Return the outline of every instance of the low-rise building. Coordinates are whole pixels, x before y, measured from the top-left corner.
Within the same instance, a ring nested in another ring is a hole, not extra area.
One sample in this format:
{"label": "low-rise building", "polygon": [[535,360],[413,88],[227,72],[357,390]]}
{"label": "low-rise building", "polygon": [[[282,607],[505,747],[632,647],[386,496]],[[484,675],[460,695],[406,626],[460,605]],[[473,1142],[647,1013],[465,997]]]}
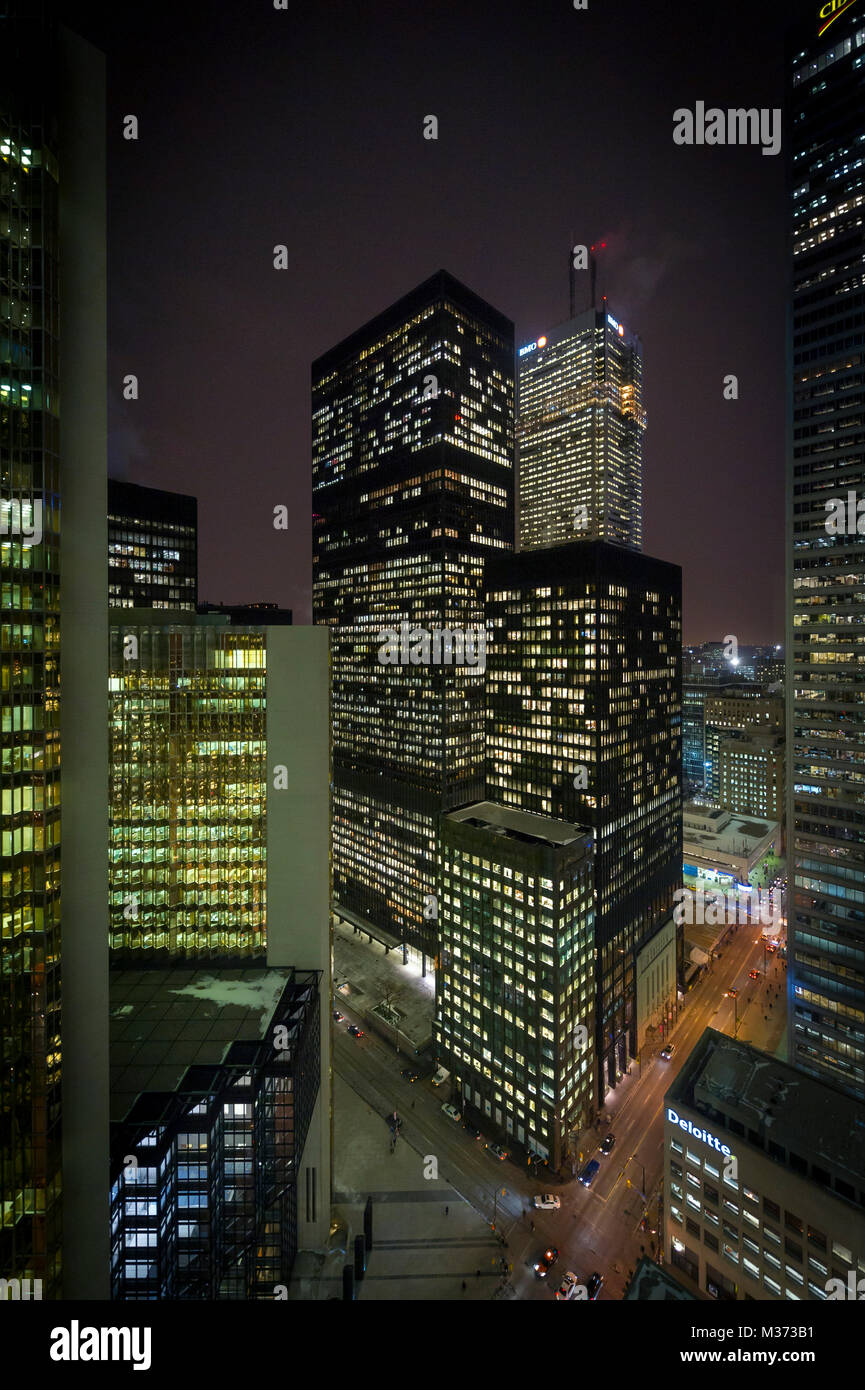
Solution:
{"label": "low-rise building", "polygon": [[702,1291],[720,1300],[821,1300],[856,1296],[855,1288],[865,1271],[865,1135],[859,1103],[844,1094],[743,1042],[707,1028],[664,1097],[664,1199],[666,1256],[672,1266]]}

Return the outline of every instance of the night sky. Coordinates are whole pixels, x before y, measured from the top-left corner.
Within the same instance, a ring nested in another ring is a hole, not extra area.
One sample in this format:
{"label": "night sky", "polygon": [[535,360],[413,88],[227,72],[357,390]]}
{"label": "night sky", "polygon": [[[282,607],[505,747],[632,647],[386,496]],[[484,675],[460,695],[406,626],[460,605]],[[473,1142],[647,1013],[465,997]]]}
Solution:
{"label": "night sky", "polygon": [[[428,4],[290,0],[289,11],[275,11],[271,0],[118,6],[105,15],[85,3],[68,12],[72,25],[105,50],[109,61],[110,466],[112,475],[199,496],[200,597],[214,602],[279,602],[309,622],[311,581],[310,361],[439,268],[445,268],[515,321],[518,345],[568,317],[567,255],[573,242],[607,241],[598,281],[614,315],[642,338],[644,357],[644,550],[684,567],[685,641],[700,642],[733,633],[743,644],[783,639],[785,315],[786,245],[784,155],[764,157],[758,147],[678,147],[671,140],[675,107],[781,107],[785,27],[813,8],[774,0],[717,5],[600,0],[577,12],[570,0],[537,0],[517,6],[482,0]],[[122,378],[139,376],[140,401],[122,401]],[[273,530],[273,506],[290,506],[291,530]],[[291,269],[274,271],[272,247],[288,244]],[[140,140],[122,139],[122,117],[139,117]],[[439,141],[422,139],[423,116],[439,117]],[[723,377],[738,375],[739,400],[722,399]]]}

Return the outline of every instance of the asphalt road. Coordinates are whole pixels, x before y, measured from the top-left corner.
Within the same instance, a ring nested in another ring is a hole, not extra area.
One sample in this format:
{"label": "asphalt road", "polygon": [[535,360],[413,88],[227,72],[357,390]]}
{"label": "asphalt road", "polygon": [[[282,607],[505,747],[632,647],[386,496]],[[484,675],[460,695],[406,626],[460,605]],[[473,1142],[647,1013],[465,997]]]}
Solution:
{"label": "asphalt road", "polygon": [[[468,1202],[502,1233],[509,1244],[504,1254],[513,1265],[508,1293],[519,1298],[551,1299],[565,1270],[573,1270],[582,1282],[596,1269],[606,1277],[601,1299],[620,1299],[630,1270],[658,1236],[640,1230],[645,1200],[658,1192],[663,1174],[663,1095],[707,1025],[732,1035],[736,1021],[756,1038],[755,1025],[763,1015],[766,980],[750,980],[748,970],[762,967],[764,951],[758,929],[741,925],[722,946],[722,956],[683,1002],[671,1037],[676,1049],[670,1063],[654,1057],[639,1067],[634,1061],[630,1074],[607,1098],[608,1123],[583,1138],[583,1163],[596,1156],[602,1166],[590,1190],[574,1179],[563,1183],[543,1169],[539,1178],[511,1159],[499,1161],[440,1110],[448,1087],[434,1088],[429,1080],[408,1083],[398,1073],[412,1062],[374,1035],[355,1039],[345,1031],[348,1022],[361,1022],[341,999],[337,1006],[347,1020],[334,1026],[334,1065],[341,1077],[384,1117],[396,1109],[403,1121],[401,1140],[416,1149],[420,1166],[424,1155],[436,1155],[440,1174]],[[548,1243],[560,1249],[559,1259],[546,1281],[537,1280],[532,1265]],[[549,1190],[562,1199],[559,1211],[530,1211],[531,1197]],[[610,1156],[601,1156],[598,1146],[607,1132],[613,1132],[617,1141]],[[740,992],[735,1001],[724,994],[734,985]],[[649,1207],[654,1222],[657,1202]]]}

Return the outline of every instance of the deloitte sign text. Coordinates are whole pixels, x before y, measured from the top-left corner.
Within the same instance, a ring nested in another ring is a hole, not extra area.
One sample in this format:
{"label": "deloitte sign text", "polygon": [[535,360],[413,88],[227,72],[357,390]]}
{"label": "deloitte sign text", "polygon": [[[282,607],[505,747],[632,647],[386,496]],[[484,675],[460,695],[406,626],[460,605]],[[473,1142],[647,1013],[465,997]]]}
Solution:
{"label": "deloitte sign text", "polygon": [[680,1118],[673,1108],[667,1107],[667,1117],[670,1122],[708,1145],[725,1156],[731,1156],[731,1151],[728,1146],[721,1144],[718,1139],[707,1130],[694,1125],[691,1121]]}

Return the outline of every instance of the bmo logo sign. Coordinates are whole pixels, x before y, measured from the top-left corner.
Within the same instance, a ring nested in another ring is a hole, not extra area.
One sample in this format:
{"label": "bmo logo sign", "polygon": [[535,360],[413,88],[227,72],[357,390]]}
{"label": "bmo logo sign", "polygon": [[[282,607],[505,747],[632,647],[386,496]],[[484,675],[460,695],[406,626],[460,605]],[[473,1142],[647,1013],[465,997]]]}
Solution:
{"label": "bmo logo sign", "polygon": [[723,1144],[708,1130],[694,1125],[690,1120],[682,1119],[672,1107],[667,1107],[667,1120],[673,1125],[677,1125],[684,1131],[726,1157],[731,1157],[731,1151],[729,1147]]}

